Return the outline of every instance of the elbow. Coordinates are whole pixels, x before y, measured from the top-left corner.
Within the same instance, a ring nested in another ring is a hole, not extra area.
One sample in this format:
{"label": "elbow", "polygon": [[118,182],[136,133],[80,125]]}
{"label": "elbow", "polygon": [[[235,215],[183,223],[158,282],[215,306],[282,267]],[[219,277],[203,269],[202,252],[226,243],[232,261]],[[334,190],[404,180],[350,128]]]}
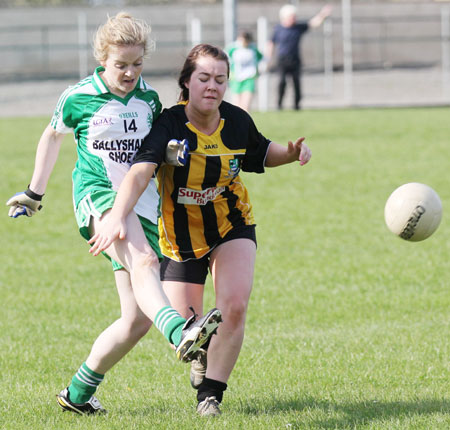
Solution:
{"label": "elbow", "polygon": [[269,168],[274,167],[274,164],[271,162],[272,161],[266,158],[264,165],[264,167]]}
{"label": "elbow", "polygon": [[268,168],[275,167],[278,165],[277,160],[277,144],[272,141],[269,145],[266,154],[264,161],[264,166]]}

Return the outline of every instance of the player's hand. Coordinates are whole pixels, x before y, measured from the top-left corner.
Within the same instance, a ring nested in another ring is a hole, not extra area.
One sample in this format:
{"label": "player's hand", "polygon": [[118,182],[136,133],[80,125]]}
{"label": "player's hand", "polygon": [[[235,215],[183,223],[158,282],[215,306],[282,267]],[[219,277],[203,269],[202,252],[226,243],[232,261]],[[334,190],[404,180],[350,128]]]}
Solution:
{"label": "player's hand", "polygon": [[293,159],[293,161],[298,160],[301,166],[309,162],[312,154],[310,149],[304,142],[305,138],[300,136],[294,143],[290,141],[288,143],[288,153]]}
{"label": "player's hand", "polygon": [[26,191],[17,193],[6,202],[6,205],[10,207],[8,214],[10,217],[15,218],[25,215],[29,217],[33,216],[37,211],[41,210],[42,207],[41,202],[43,195],[36,194],[32,191],[28,187]]}
{"label": "player's hand", "polygon": [[110,215],[101,226],[98,232],[95,233],[88,242],[91,246],[89,252],[96,256],[103,251],[105,251],[114,241],[118,239],[122,240],[125,239],[127,232],[126,224],[125,221],[119,220],[115,221]]}
{"label": "player's hand", "polygon": [[328,4],[324,6],[323,7],[321,10],[321,14],[325,17],[327,17],[331,15],[333,8],[334,7],[330,4]]}
{"label": "player's hand", "polygon": [[180,141],[175,139],[171,139],[168,144],[166,149],[166,153],[165,160],[167,164],[179,167],[185,166],[189,157],[189,143],[187,139],[184,139]]}

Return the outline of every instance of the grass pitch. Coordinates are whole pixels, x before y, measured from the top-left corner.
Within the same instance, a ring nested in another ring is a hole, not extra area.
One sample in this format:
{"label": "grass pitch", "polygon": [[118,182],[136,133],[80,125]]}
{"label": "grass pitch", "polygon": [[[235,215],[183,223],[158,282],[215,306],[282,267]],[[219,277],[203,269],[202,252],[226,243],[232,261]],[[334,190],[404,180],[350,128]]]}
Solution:
{"label": "grass pitch", "polygon": [[[291,165],[267,170],[265,175],[243,174],[254,206],[258,238],[257,265],[244,345],[224,399],[223,416],[215,420],[201,419],[194,413],[195,397],[188,381],[189,366],[179,363],[161,335],[154,328],[126,358],[109,372],[97,395],[110,413],[105,417],[80,417],[59,411],[54,396],[64,387],[87,355],[96,336],[120,314],[111,270],[105,258],[89,256],[86,245],[78,233],[71,204],[71,172],[75,159],[73,137],[67,137],[44,199],[42,213],[32,218],[8,219],[6,206],[0,223],[2,271],[0,275],[0,366],[0,429],[203,429],[448,429],[450,425],[450,303],[449,284],[450,270],[449,183],[450,135],[449,108],[316,111],[253,114],[261,133],[280,143],[305,135],[314,155],[308,166]],[[427,183],[439,193],[445,210],[438,232],[424,242],[408,243],[392,235],[384,225],[383,212],[386,199],[397,186],[412,181]],[[36,143],[48,119],[0,119],[2,202],[26,187],[31,177]],[[209,282],[205,307],[213,306],[212,288]]]}

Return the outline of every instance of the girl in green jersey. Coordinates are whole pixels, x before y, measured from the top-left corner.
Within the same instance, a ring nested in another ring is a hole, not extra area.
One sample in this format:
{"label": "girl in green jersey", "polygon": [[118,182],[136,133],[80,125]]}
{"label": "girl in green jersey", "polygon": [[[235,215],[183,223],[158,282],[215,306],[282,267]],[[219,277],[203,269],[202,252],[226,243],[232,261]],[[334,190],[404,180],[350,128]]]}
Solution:
{"label": "girl in green jersey", "polygon": [[[65,134],[73,132],[77,146],[78,159],[73,174],[74,206],[80,232],[88,241],[107,220],[120,184],[129,169],[134,156],[161,110],[158,94],[141,77],[144,58],[147,52],[150,27],[144,22],[122,12],[111,18],[97,31],[94,43],[94,54],[100,65],[91,76],[68,88],[61,96],[50,123],[43,132],[38,145],[33,176],[27,190],[12,197],[7,203],[10,207],[9,215],[14,218],[24,215],[32,216],[41,209],[41,201]],[[81,414],[104,412],[103,407],[93,395],[109,369],[128,353],[147,332],[153,322],[174,347],[178,358],[183,361],[191,361],[199,349],[214,333],[221,319],[220,311],[214,309],[197,321],[196,315],[186,320],[171,306],[161,286],[159,270],[160,255],[157,224],[159,197],[153,179],[128,217],[122,237],[105,250],[106,256],[112,260],[121,307],[121,317],[102,332],[95,342],[88,357],[73,377],[70,385],[57,395],[57,402],[63,409]]]}

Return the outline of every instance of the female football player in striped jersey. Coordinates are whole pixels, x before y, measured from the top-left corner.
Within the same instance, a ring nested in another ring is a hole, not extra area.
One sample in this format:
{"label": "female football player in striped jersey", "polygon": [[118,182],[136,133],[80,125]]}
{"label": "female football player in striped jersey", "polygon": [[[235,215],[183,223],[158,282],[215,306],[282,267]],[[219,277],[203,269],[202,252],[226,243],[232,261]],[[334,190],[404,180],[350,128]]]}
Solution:
{"label": "female football player in striped jersey", "polygon": [[[160,112],[161,105],[156,91],[141,78],[144,58],[148,50],[150,27],[143,21],[122,12],[108,20],[97,32],[94,43],[94,54],[100,65],[93,74],[65,91],[60,98],[50,123],[43,133],[38,145],[33,176],[27,190],[12,197],[7,203],[11,207],[9,215],[14,218],[22,215],[33,216],[41,207],[41,201],[65,134],[73,131],[77,147],[78,159],[73,174],[73,194],[76,218],[82,235],[88,241],[108,219],[120,184],[130,167],[131,162]],[[190,361],[215,331],[221,319],[220,311],[214,309],[197,321],[195,315],[187,320],[172,307],[161,286],[159,261],[162,257],[159,249],[157,225],[159,198],[154,181],[149,179],[139,199],[129,213],[124,223],[127,233],[126,240],[117,240],[103,251],[112,260],[121,308],[121,317],[102,332],[95,342],[88,357],[73,377],[70,385],[57,395],[58,404],[65,410],[81,414],[104,412],[103,407],[93,395],[107,371],[129,352],[147,332],[153,322],[174,347],[179,360]]]}
{"label": "female football player in striped jersey", "polygon": [[[205,280],[209,269],[212,276],[216,297],[216,305],[223,313],[223,323],[209,344],[206,367],[206,353],[199,354],[198,366],[191,377],[191,383],[197,390],[197,410],[200,415],[213,416],[220,414],[219,405],[242,346],[247,308],[252,287],[256,247],[255,225],[248,193],[239,174],[240,170],[261,173],[264,169],[298,161],[302,166],[309,161],[312,153],[301,137],[285,146],[272,142],[259,133],[251,117],[244,110],[223,101],[229,74],[228,56],[219,48],[203,44],[193,48],[187,58],[179,78],[181,90],[180,103],[162,112],[138,153],[120,188],[109,218],[91,241],[96,243],[90,250],[95,254],[107,249],[114,240],[127,234],[126,219],[158,166],[159,187],[162,203],[159,224],[161,250],[165,257],[161,267],[161,275],[165,291],[181,314],[186,314],[190,303],[201,310]],[[168,141],[189,144],[190,154],[184,166],[162,165]]]}

